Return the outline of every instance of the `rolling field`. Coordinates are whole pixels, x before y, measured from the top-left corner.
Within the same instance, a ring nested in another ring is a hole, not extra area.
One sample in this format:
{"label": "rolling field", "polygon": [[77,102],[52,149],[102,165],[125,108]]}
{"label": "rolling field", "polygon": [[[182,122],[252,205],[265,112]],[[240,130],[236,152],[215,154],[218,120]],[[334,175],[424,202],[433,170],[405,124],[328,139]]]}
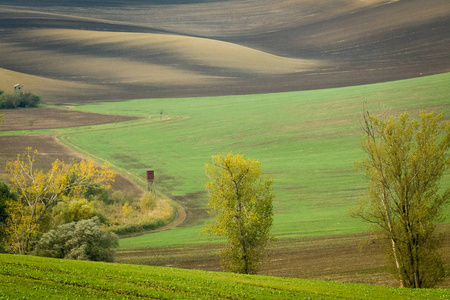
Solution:
{"label": "rolling field", "polygon": [[367,0],[363,1],[341,0],[316,1],[312,0],[188,1],[181,0],[163,1],[126,1],[4,0],[0,4],[0,89],[11,92],[14,84],[21,82],[25,90],[41,95],[46,102],[55,104],[127,99],[185,97],[281,92],[356,85],[410,78],[450,71],[449,43],[450,3],[446,0],[416,1]]}
{"label": "rolling field", "polygon": [[[354,234],[366,233],[368,229],[366,224],[349,216],[349,212],[358,202],[366,187],[364,175],[354,171],[354,162],[364,156],[358,145],[362,134],[360,127],[362,109],[367,109],[379,116],[401,113],[406,109],[413,115],[424,109],[437,112],[444,112],[448,121],[450,112],[449,99],[449,88],[450,73],[421,78],[356,87],[275,94],[184,99],[153,99],[106,103],[76,107],[82,111],[126,114],[149,118],[156,122],[148,125],[67,134],[62,136],[62,140],[110,161],[115,165],[141,177],[142,185],[146,169],[155,169],[156,186],[161,191],[184,206],[187,212],[187,220],[178,227],[171,230],[121,240],[120,261],[148,264],[154,264],[216,270],[218,266],[195,258],[204,258],[208,248],[210,257],[217,256],[217,247],[210,246],[222,240],[212,240],[199,234],[202,225],[209,216],[206,212],[207,195],[204,189],[205,177],[203,167],[213,154],[226,152],[243,153],[262,162],[263,171],[273,176],[276,196],[274,204],[275,211],[273,232],[277,238],[296,241],[310,237],[345,236],[353,237],[342,245],[337,244],[337,248],[347,249],[352,245],[355,250],[351,255],[357,255],[358,242],[362,237]],[[384,264],[381,257],[367,271],[381,277],[379,267]],[[188,257],[175,251],[171,257],[170,250],[185,249]],[[450,185],[448,174],[443,181],[444,188]],[[334,277],[342,276],[349,281],[354,273]],[[282,271],[267,270],[283,277]],[[162,259],[158,258],[157,252],[164,254]],[[284,260],[285,266],[289,264],[289,260]],[[381,282],[390,284],[388,279]],[[446,225],[442,230],[449,231]]]}
{"label": "rolling field", "polygon": [[[142,0],[80,1],[58,0],[2,0],[0,4],[0,89],[10,94],[15,83],[22,83],[25,90],[42,96],[43,102],[57,107],[0,112],[7,115],[0,129],[0,165],[29,146],[40,149],[43,165],[58,158],[68,161],[86,156],[111,162],[115,170],[122,174],[114,188],[141,191],[146,185],[144,178],[146,169],[155,169],[157,190],[184,206],[176,228],[121,240],[117,262],[219,271],[218,252],[223,240],[206,238],[198,233],[207,219],[204,166],[214,154],[233,151],[260,160],[264,171],[273,176],[276,196],[273,234],[280,240],[270,248],[276,255],[260,272],[265,275],[297,277],[385,285],[397,285],[387,272],[376,242],[359,251],[359,241],[368,238],[367,225],[349,216],[349,210],[358,202],[366,187],[363,174],[355,172],[353,163],[364,155],[359,147],[361,116],[364,108],[381,117],[407,111],[414,116],[422,109],[445,113],[445,119],[450,120],[450,2],[446,0],[364,0],[278,0]],[[220,274],[221,281],[212,297],[239,298],[253,293],[273,296],[274,291],[280,292],[282,298],[298,297],[331,298],[362,297],[367,294],[388,298],[398,294],[397,290],[304,281],[319,288],[292,291],[282,283],[268,292],[260,281],[229,293],[231,274]],[[82,298],[118,295],[133,297],[141,293],[142,281],[130,288],[123,277],[111,279],[128,285],[115,290],[106,278],[95,287],[78,280],[74,272],[60,278],[49,275],[42,281],[31,283],[38,273],[47,274],[43,269],[29,276],[1,264],[3,275],[11,273],[6,283],[17,283],[25,278],[37,296],[69,290]],[[446,265],[450,268],[450,211],[448,207],[446,221],[440,228],[447,237],[443,250]],[[174,296],[173,289],[184,291],[178,297],[202,297],[182,285],[166,285],[158,295]],[[449,297],[447,291],[421,295],[407,292],[398,298]],[[144,267],[131,267],[134,275],[151,270]],[[174,270],[180,278],[200,273]],[[443,179],[443,187],[450,187],[450,173]],[[450,287],[450,272],[440,287]],[[340,292],[323,293],[330,286],[336,287]],[[14,258],[4,256],[12,267]],[[18,289],[9,295],[21,295]]]}
{"label": "rolling field", "polygon": [[118,264],[60,260],[27,256],[23,257],[0,254],[0,297],[8,299],[28,298],[32,299],[64,296],[65,299],[99,299],[112,298],[140,299],[144,298],[159,299],[342,299],[448,299],[450,290],[446,289],[422,289],[418,290],[391,288],[353,284],[261,276],[254,276],[187,270]]}
{"label": "rolling field", "polygon": [[[183,99],[152,99],[107,103],[77,107],[82,111],[126,114],[163,120],[150,125],[65,135],[63,141],[72,143],[144,178],[145,170],[150,168],[155,169],[156,187],[185,206],[189,215],[183,229],[173,230],[170,234],[181,234],[175,238],[167,238],[167,233],[161,233],[161,239],[153,235],[146,245],[144,237],[122,242],[123,248],[189,243],[193,240],[207,243],[206,239],[197,236],[198,228],[207,218],[204,166],[213,154],[230,152],[243,153],[262,162],[263,170],[273,176],[276,194],[274,232],[280,238],[359,233],[367,231],[367,227],[347,214],[351,206],[357,203],[366,186],[364,175],[354,171],[354,162],[364,156],[358,145],[362,134],[360,127],[362,109],[367,109],[378,115],[399,113],[407,109],[413,115],[423,109],[445,113],[449,118],[450,109],[448,96],[450,73],[417,79],[356,87],[275,94]],[[445,178],[445,187],[450,179]]]}

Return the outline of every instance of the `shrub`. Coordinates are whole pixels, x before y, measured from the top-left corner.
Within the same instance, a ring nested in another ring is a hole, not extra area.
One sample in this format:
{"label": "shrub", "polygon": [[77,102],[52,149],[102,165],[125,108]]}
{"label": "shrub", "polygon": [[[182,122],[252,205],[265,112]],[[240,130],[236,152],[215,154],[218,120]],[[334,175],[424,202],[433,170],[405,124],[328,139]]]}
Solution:
{"label": "shrub", "polygon": [[157,200],[155,196],[151,193],[150,192],[146,192],[140,199],[140,207],[141,211],[150,211],[154,209],[156,205]]}
{"label": "shrub", "polygon": [[87,202],[89,201],[85,199],[82,198],[78,199],[73,199],[66,201],[59,202],[52,210],[53,218],[53,223],[56,225],[60,225],[73,222],[76,222],[89,219],[95,216],[95,212],[94,207],[92,202]]}
{"label": "shrub", "polygon": [[88,220],[83,220],[66,224],[59,226],[56,230],[52,230],[44,234],[37,245],[34,253],[39,256],[80,260],[103,261],[112,262],[114,259],[115,250],[118,246],[118,238],[116,234],[102,231],[100,227],[100,222],[97,216]]}
{"label": "shrub", "polygon": [[108,195],[108,189],[100,187],[101,186],[95,185],[97,186],[91,186],[87,188],[85,194],[84,192],[84,197],[90,201],[100,201],[106,204],[110,204],[111,202]]}
{"label": "shrub", "polygon": [[131,203],[135,201],[137,197],[133,191],[128,191],[116,190],[118,191],[114,191],[110,197],[110,203],[114,203],[118,204],[122,206],[123,205],[127,202]]}
{"label": "shrub", "polygon": [[40,97],[36,95],[29,93],[25,93],[23,94],[0,94],[0,109],[13,109],[21,107],[21,108],[30,107],[37,107],[38,104],[40,100]]}

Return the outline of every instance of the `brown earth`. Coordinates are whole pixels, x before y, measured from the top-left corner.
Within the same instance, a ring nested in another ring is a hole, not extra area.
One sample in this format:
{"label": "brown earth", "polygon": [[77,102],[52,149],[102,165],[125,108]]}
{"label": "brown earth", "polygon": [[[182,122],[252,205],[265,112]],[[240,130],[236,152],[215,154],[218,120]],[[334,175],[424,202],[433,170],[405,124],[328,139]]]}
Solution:
{"label": "brown earth", "polygon": [[28,108],[26,109],[18,109],[0,110],[0,115],[4,115],[2,124],[0,127],[0,131],[7,131],[30,130],[30,131],[40,129],[50,129],[97,125],[111,123],[121,122],[138,119],[135,117],[113,115],[107,115],[90,113],[52,108]]}
{"label": "brown earth", "polygon": [[278,1],[264,0],[169,1],[119,0],[106,1],[4,0],[0,6],[0,89],[10,92],[15,83],[21,82],[26,90],[41,95],[46,103],[76,103],[92,100],[117,100],[135,98],[176,97],[274,92],[346,86],[408,78],[450,71],[450,2],[446,0],[403,0],[399,1],[377,0],[356,1],[352,0],[282,0]]}
{"label": "brown earth", "polygon": [[[258,274],[263,275],[348,282],[392,286],[399,286],[397,280],[388,272],[384,255],[379,243],[370,240],[368,235],[348,235],[346,236],[337,236],[278,240],[271,247],[271,260],[264,265]],[[122,263],[141,264],[148,265],[195,269],[213,271],[221,271],[219,254],[222,244],[209,244],[207,245],[192,245],[173,247],[154,248],[119,251],[116,256],[116,261]],[[447,267],[450,267],[450,234],[447,227],[446,232],[446,241],[442,251]],[[450,278],[448,277],[438,286],[442,288],[450,288]],[[362,246],[363,241],[369,241],[366,246]]]}

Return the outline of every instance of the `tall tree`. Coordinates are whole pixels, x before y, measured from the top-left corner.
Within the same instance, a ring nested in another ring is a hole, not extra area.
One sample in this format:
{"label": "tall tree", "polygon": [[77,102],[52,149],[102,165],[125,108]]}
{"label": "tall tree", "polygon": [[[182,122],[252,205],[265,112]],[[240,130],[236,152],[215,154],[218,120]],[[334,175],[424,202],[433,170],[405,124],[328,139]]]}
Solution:
{"label": "tall tree", "polygon": [[5,223],[8,217],[7,210],[7,202],[10,202],[17,201],[17,195],[11,192],[10,189],[9,185],[3,181],[4,180],[0,178],[0,253],[5,251],[4,250],[3,240],[6,237],[4,232],[5,228]]}
{"label": "tall tree", "polygon": [[450,164],[450,158],[446,153],[450,145],[450,122],[442,122],[442,113],[436,116],[432,113],[420,112],[420,120],[410,120],[408,113],[403,113],[397,118],[392,117],[387,120],[380,120],[372,116],[367,112],[364,116],[364,127],[365,135],[362,141],[362,148],[368,156],[356,165],[365,171],[369,179],[368,194],[367,201],[363,201],[356,215],[373,224],[385,241],[395,273],[402,287],[424,288],[433,286],[441,280],[445,274],[443,262],[438,250],[442,240],[435,227],[442,219],[444,206],[450,200],[450,189],[441,192],[440,181]]}
{"label": "tall tree", "polygon": [[222,266],[225,270],[238,273],[253,274],[257,272],[266,253],[266,246],[271,239],[270,230],[273,220],[273,210],[272,201],[274,197],[271,186],[273,180],[267,176],[261,176],[261,163],[253,159],[245,160],[243,156],[230,154],[224,155],[217,155],[212,157],[212,163],[205,166],[207,176],[209,180],[206,186],[210,199],[208,206],[212,208],[210,212],[215,215],[214,221],[205,225],[205,233],[214,234],[221,236],[226,236],[227,244],[221,252],[221,260]]}
{"label": "tall tree", "polygon": [[83,160],[78,163],[66,164],[62,161],[56,160],[46,174],[41,170],[36,170],[34,163],[39,151],[28,148],[26,153],[16,155],[18,160],[7,162],[7,170],[11,176],[11,187],[12,191],[17,193],[19,197],[18,201],[11,201],[7,202],[8,219],[7,219],[5,232],[8,237],[6,243],[9,251],[15,253],[24,254],[31,250],[31,246],[30,241],[38,235],[41,234],[44,229],[43,225],[52,207],[65,196],[71,196],[76,198],[83,194],[86,188],[93,186],[104,186],[109,187],[109,183],[114,181],[115,173],[106,166],[97,168],[92,160]]}

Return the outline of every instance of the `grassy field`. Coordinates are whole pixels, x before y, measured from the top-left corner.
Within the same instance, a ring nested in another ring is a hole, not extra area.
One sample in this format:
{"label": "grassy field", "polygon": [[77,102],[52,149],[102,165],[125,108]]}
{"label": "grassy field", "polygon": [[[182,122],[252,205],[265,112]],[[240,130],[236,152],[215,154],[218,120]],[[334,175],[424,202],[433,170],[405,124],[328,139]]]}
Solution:
{"label": "grassy field", "polygon": [[450,289],[427,289],[417,290],[392,288],[354,284],[262,276],[239,275],[230,273],[222,273],[143,266],[52,259],[28,256],[18,256],[0,254],[0,299],[35,299],[39,298],[92,299],[118,298],[127,299],[145,298],[158,299],[342,299],[448,299],[450,295]]}
{"label": "grassy field", "polygon": [[[230,152],[239,153],[262,161],[263,171],[273,176],[276,196],[273,233],[279,238],[308,237],[359,233],[367,231],[367,225],[348,216],[348,212],[358,201],[366,186],[364,175],[354,171],[354,161],[364,156],[358,145],[362,134],[360,127],[362,110],[366,109],[377,115],[386,116],[408,110],[413,116],[421,110],[444,112],[448,121],[450,113],[449,90],[450,73],[432,76],[394,82],[344,88],[272,94],[197,98],[132,100],[118,103],[78,106],[77,110],[145,117],[152,121],[147,125],[95,130],[64,135],[63,140],[99,157],[103,158],[141,178],[142,185],[146,169],[155,169],[156,187],[165,194],[180,202],[187,210],[187,219],[183,226],[173,230],[121,240],[121,249],[126,249],[214,242],[198,234],[202,224],[209,217],[206,211],[207,196],[204,190],[204,166],[213,154]],[[449,175],[443,181],[444,188],[450,185]]]}

